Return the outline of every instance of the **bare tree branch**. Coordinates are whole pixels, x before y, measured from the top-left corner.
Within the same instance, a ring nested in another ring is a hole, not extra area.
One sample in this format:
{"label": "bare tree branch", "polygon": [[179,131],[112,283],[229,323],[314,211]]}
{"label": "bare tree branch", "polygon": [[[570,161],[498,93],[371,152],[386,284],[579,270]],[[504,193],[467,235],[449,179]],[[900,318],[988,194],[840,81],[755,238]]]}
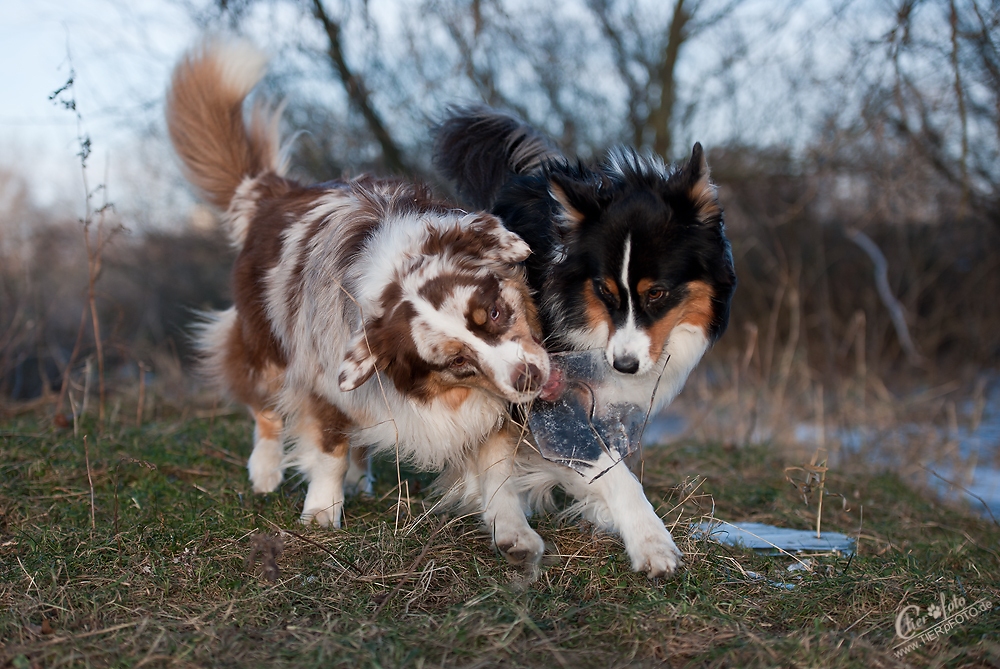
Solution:
{"label": "bare tree branch", "polygon": [[903,306],[893,294],[888,281],[888,263],[884,255],[875,242],[866,234],[858,230],[849,230],[847,234],[848,238],[857,245],[870,257],[874,264],[875,281],[878,294],[889,313],[899,341],[910,363],[915,366],[924,366],[924,359],[917,350],[910,335],[909,329],[907,325]]}
{"label": "bare tree branch", "polygon": [[360,112],[382,149],[385,165],[389,170],[402,173],[411,171],[397,143],[387,129],[381,117],[375,108],[361,76],[350,69],[346,62],[343,51],[340,24],[329,16],[324,7],[322,0],[313,0],[313,14],[321,23],[328,41],[327,54],[345,88],[352,105]]}
{"label": "bare tree branch", "polygon": [[645,82],[638,81],[630,69],[630,62],[633,57],[626,45],[629,40],[611,21],[608,0],[589,0],[588,5],[597,19],[602,31],[609,41],[619,74],[628,91],[628,121],[632,136],[631,142],[632,146],[642,146],[648,119],[648,97],[649,89]]}
{"label": "bare tree branch", "polygon": [[672,144],[672,126],[674,107],[676,99],[675,80],[675,70],[681,46],[688,36],[686,26],[693,16],[684,7],[684,0],[676,0],[662,60],[655,72],[651,72],[651,79],[658,82],[660,87],[660,97],[657,105],[651,110],[649,124],[654,129],[653,151],[660,156],[668,157]]}

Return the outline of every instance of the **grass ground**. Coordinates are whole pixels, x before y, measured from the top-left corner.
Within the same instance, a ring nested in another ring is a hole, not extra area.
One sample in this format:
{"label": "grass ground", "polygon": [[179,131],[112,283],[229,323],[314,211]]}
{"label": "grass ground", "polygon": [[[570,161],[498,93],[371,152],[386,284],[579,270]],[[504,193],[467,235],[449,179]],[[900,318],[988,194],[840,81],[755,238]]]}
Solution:
{"label": "grass ground", "polygon": [[[828,500],[823,527],[861,537],[856,556],[815,556],[808,571],[788,572],[795,560],[724,547],[693,536],[688,525],[714,510],[716,517],[810,528],[816,518],[783,475],[790,462],[765,446],[737,448],[695,443],[647,449],[642,470],[646,489],[686,554],[687,566],[672,580],[652,581],[631,572],[619,541],[579,523],[536,517],[537,528],[551,544],[548,565],[532,584],[498,558],[474,519],[426,514],[429,477],[404,472],[409,505],[397,516],[396,469],[383,462],[375,499],[349,499],[343,531],[304,528],[296,522],[305,491],[288,482],[268,497],[252,495],[243,466],[250,439],[248,420],[233,417],[97,429],[86,422],[79,433],[42,427],[28,418],[8,421],[0,427],[0,667],[112,666],[595,667],[641,666],[1000,667],[1000,527],[971,513],[946,507],[885,472],[830,472],[827,487],[847,497],[849,511]],[[894,656],[896,615],[907,605],[930,606],[942,595],[993,602],[991,609],[900,659]]]}

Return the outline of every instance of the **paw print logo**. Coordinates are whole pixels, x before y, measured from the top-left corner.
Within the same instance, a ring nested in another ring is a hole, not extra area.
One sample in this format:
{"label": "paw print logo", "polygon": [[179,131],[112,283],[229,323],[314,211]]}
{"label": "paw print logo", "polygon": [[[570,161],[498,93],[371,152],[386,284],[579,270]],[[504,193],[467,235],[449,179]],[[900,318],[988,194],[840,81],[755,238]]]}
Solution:
{"label": "paw print logo", "polygon": [[931,617],[935,619],[939,618],[943,615],[944,611],[942,607],[937,605],[930,605],[928,608],[928,612]]}

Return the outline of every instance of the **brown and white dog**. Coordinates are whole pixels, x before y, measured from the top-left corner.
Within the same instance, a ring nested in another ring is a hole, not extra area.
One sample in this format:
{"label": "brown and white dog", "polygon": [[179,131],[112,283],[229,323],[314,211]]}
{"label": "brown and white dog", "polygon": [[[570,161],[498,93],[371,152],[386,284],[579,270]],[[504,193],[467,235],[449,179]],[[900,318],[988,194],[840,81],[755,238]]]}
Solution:
{"label": "brown and white dog", "polygon": [[306,186],[284,177],[277,127],[280,113],[258,103],[245,122],[242,102],[265,72],[265,57],[244,43],[213,42],[194,49],[176,67],[166,102],[169,133],[189,179],[207,200],[219,208],[239,253],[234,270],[234,307],[210,315],[197,337],[208,372],[231,396],[249,406],[257,423],[248,468],[255,492],[269,492],[279,486],[285,466],[295,466],[309,483],[301,520],[339,528],[346,485],[368,485],[367,447],[390,452],[426,470],[454,470],[453,476],[475,488],[461,494],[477,501],[497,546],[511,562],[536,561],[544,546],[527,523],[520,497],[511,480],[515,447],[505,420],[507,403],[525,403],[536,397],[549,377],[549,361],[540,341],[540,328],[520,263],[529,255],[528,245],[488,213],[468,213],[430,198],[424,188],[396,180],[369,177]]}

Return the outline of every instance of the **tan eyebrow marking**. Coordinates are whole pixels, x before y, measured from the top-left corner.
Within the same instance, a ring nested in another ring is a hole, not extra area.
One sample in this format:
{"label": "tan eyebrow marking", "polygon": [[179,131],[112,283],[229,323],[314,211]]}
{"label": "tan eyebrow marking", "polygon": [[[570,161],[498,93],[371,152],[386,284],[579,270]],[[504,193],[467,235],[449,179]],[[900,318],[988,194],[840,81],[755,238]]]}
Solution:
{"label": "tan eyebrow marking", "polygon": [[602,278],[602,283],[607,290],[617,299],[619,298],[619,291],[617,283],[610,277],[606,276]]}

